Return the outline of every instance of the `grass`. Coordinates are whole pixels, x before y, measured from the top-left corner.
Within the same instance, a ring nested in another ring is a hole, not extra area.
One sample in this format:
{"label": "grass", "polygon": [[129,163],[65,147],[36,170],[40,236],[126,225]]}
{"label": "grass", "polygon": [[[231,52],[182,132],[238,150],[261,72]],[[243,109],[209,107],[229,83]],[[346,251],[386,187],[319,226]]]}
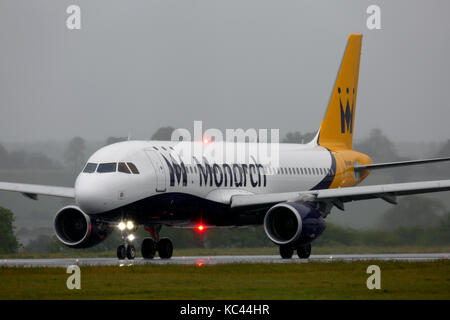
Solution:
{"label": "grass", "polygon": [[[312,263],[297,264],[293,263],[283,264],[242,264],[208,265],[200,267],[193,265],[163,265],[91,267],[81,267],[81,290],[68,290],[66,286],[67,274],[65,268],[0,268],[0,299],[264,299],[450,299],[450,261],[444,260],[433,262],[401,262],[383,261]],[[371,263],[381,267],[381,290],[368,290],[366,286],[367,268]]]}
{"label": "grass", "polygon": [[[431,253],[450,252],[450,246],[397,246],[393,247],[373,246],[313,246],[312,254],[338,254],[391,253]],[[174,256],[199,256],[222,255],[279,255],[278,247],[273,247],[251,248],[208,248],[174,249]],[[94,252],[85,250],[74,249],[58,253],[48,253],[42,254],[30,253],[8,254],[0,254],[0,259],[20,259],[43,258],[69,258],[110,257],[115,257],[116,253],[115,251]]]}

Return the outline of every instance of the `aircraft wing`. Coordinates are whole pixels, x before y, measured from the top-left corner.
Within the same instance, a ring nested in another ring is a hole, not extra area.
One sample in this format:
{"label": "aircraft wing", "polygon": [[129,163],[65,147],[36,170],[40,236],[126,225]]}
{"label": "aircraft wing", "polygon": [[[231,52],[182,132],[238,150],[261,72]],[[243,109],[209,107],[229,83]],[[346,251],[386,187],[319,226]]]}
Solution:
{"label": "aircraft wing", "polygon": [[45,185],[25,184],[18,183],[0,182],[0,190],[16,192],[19,192],[28,197],[34,200],[37,200],[37,195],[43,195],[60,197],[67,198],[75,198],[75,189],[70,187],[50,186]]}
{"label": "aircraft wing", "polygon": [[397,196],[409,195],[426,193],[444,191],[450,190],[450,180],[439,180],[435,181],[415,182],[353,187],[330,189],[281,193],[246,195],[236,195],[231,198],[231,208],[239,207],[252,206],[268,204],[272,204],[289,201],[326,202],[330,203],[343,210],[343,203],[353,201],[379,198],[395,205]]}

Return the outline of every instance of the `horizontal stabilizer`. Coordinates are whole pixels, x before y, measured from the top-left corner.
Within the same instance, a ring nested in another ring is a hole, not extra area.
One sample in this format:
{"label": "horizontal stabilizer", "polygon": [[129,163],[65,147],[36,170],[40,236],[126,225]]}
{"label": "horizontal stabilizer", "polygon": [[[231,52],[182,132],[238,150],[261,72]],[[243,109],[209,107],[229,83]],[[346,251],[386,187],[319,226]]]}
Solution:
{"label": "horizontal stabilizer", "polygon": [[445,157],[447,158],[439,158],[429,159],[415,160],[405,161],[395,162],[381,163],[377,164],[363,165],[355,166],[354,169],[355,171],[360,172],[367,170],[373,170],[390,168],[397,167],[424,164],[438,162],[450,161],[450,157]]}

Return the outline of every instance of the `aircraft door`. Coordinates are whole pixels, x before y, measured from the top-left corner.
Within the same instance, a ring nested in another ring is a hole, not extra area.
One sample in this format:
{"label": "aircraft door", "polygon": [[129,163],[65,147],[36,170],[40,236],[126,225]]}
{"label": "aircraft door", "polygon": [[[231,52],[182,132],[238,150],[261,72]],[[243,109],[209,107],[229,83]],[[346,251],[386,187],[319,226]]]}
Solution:
{"label": "aircraft door", "polygon": [[147,155],[149,158],[155,170],[156,178],[156,190],[157,192],[161,192],[166,191],[166,183],[165,170],[162,162],[157,152],[152,150],[145,150]]}

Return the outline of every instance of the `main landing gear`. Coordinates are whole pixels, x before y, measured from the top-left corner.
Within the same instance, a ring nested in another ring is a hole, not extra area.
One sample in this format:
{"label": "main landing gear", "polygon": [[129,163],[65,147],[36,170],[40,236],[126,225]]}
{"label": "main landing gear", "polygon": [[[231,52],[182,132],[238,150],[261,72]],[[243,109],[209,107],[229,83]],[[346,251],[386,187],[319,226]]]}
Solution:
{"label": "main landing gear", "polygon": [[297,254],[300,259],[308,259],[311,253],[311,243],[304,245],[298,245],[298,246],[294,248],[293,246],[287,245],[280,245],[279,250],[280,254],[283,259],[288,259],[292,258],[295,249],[297,250]]}
{"label": "main landing gear", "polygon": [[150,233],[151,237],[149,238],[145,238],[142,243],[141,250],[142,255],[144,259],[154,259],[157,250],[161,259],[171,259],[173,252],[173,246],[172,241],[168,238],[160,238],[159,233],[161,229],[161,225],[157,225],[153,226],[144,228]]}

